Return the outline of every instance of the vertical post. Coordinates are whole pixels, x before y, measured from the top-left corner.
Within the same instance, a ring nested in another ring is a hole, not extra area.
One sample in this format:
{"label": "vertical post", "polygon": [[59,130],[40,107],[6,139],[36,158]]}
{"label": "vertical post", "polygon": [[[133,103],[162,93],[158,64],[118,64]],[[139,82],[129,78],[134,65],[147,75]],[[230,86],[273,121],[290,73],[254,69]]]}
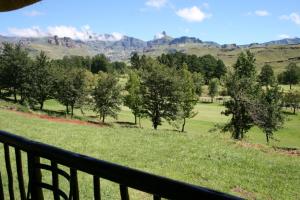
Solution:
{"label": "vertical post", "polygon": [[70,181],[71,186],[71,190],[72,190],[71,194],[73,198],[71,199],[74,200],[79,200],[79,194],[78,183],[77,170],[72,168],[71,168],[70,172],[71,178],[71,183]]}
{"label": "vertical post", "polygon": [[18,181],[19,185],[20,195],[21,200],[26,200],[26,197],[24,183],[23,173],[22,164],[22,158],[20,149],[16,148],[15,149],[16,164],[17,170]]}
{"label": "vertical post", "polygon": [[5,161],[6,165],[6,169],[8,178],[8,182],[9,192],[10,200],[14,200],[14,198],[15,200],[14,195],[13,178],[11,166],[10,159],[10,155],[9,148],[8,144],[4,144]]}
{"label": "vertical post", "polygon": [[0,199],[4,200],[4,196],[3,187],[2,181],[1,172],[0,173]]}
{"label": "vertical post", "polygon": [[94,187],[93,185],[94,189],[94,200],[101,200],[100,185],[100,178],[97,176],[93,176],[93,181]]}
{"label": "vertical post", "polygon": [[120,185],[120,188],[121,200],[129,200],[129,198],[128,187],[124,186],[125,185]]}
{"label": "vertical post", "polygon": [[41,182],[42,178],[41,172],[41,169],[36,166],[40,163],[40,158],[36,156],[31,153],[28,153],[28,160],[29,178],[31,199],[38,200],[44,200],[42,188],[38,186]]}
{"label": "vertical post", "polygon": [[57,163],[53,161],[51,161],[52,173],[52,183],[54,190],[53,189],[53,194],[54,200],[58,200],[60,199],[58,191],[59,189],[59,183],[58,172],[57,172],[58,170]]}

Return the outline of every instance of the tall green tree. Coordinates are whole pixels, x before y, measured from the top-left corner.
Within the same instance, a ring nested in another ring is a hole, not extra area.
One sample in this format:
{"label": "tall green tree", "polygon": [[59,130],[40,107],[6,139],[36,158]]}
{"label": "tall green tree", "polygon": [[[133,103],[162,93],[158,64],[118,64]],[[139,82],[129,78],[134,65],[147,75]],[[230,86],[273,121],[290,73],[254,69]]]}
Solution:
{"label": "tall green tree", "polygon": [[22,48],[20,44],[12,45],[14,44],[7,43],[3,43],[3,47],[2,51],[0,55],[1,65],[0,63],[1,69],[1,83],[2,87],[7,89],[8,90],[13,94],[15,101],[17,101],[17,94],[19,94],[21,98],[21,103],[24,102],[25,98],[25,86],[27,78],[27,73],[29,69],[30,59],[27,52]]}
{"label": "tall green tree", "polygon": [[268,144],[271,137],[272,138],[273,137],[273,133],[282,127],[284,122],[284,115],[282,111],[282,102],[283,94],[281,89],[276,83],[275,85],[271,85],[271,87],[267,87],[266,90],[261,90],[261,94],[258,100],[260,100],[255,104],[250,104],[252,105],[251,110],[251,115],[254,122],[258,127],[262,129],[265,134],[267,142]]}
{"label": "tall green tree", "polygon": [[217,62],[216,68],[215,69],[214,76],[220,80],[222,76],[223,77],[227,72],[227,70],[226,66],[222,60],[218,59]]}
{"label": "tall green tree", "polygon": [[139,70],[141,68],[140,57],[137,52],[134,52],[131,57],[130,60],[132,70],[133,69]]}
{"label": "tall green tree", "polygon": [[53,97],[54,87],[53,89],[54,83],[54,78],[50,70],[49,60],[45,53],[46,52],[41,51],[39,55],[36,58],[30,71],[30,77],[28,91],[28,98],[30,102],[34,104],[38,103],[40,105],[40,109],[42,110],[44,105],[44,102],[48,99],[49,99]]}
{"label": "tall green tree", "polygon": [[56,76],[55,84],[56,94],[56,99],[61,103],[66,106],[66,111],[68,115],[69,113],[69,108],[71,108],[71,116],[73,116],[74,112],[73,113],[75,105],[79,102],[87,95],[85,91],[86,91],[86,74],[84,69],[74,68],[59,68],[61,69],[57,69],[55,76]]}
{"label": "tall green tree", "polygon": [[278,75],[278,79],[280,83],[284,84],[288,84],[290,85],[290,89],[292,89],[292,85],[297,84],[300,82],[300,68],[294,63],[290,63],[286,68],[286,70],[280,74]]}
{"label": "tall green tree", "polygon": [[96,86],[93,92],[93,95],[95,102],[94,110],[98,113],[100,114],[100,120],[101,118],[103,123],[104,123],[107,116],[112,116],[113,118],[117,118],[117,113],[121,111],[122,98],[121,93],[121,88],[118,84],[118,80],[113,74],[101,73],[100,72],[98,81]]}
{"label": "tall green tree", "polygon": [[256,82],[255,57],[250,51],[245,52],[247,53],[242,52],[239,56],[236,62],[233,67],[233,72],[229,73],[225,81],[225,84],[228,94],[231,98],[229,101],[225,102],[226,111],[222,113],[227,116],[231,116],[230,122],[223,127],[223,131],[227,131],[231,132],[234,139],[242,139],[248,131],[254,124],[251,114],[250,110],[250,106],[255,98],[258,91],[260,87],[257,87]]}
{"label": "tall green tree", "polygon": [[98,54],[100,55],[97,55],[92,58],[91,65],[91,72],[95,74],[99,72],[99,71],[104,72],[106,72],[110,71],[110,62],[107,57],[103,54]]}
{"label": "tall green tree", "polygon": [[193,76],[188,70],[188,67],[185,63],[180,71],[179,69],[180,86],[179,88],[182,92],[180,100],[181,116],[180,116],[183,120],[183,122],[181,131],[183,132],[185,131],[186,119],[193,118],[197,113],[193,111],[195,106],[196,105],[198,101],[198,97],[196,93],[196,87],[194,83]]}
{"label": "tall green tree", "polygon": [[158,126],[161,125],[163,119],[170,121],[176,120],[178,115],[180,99],[180,93],[178,87],[178,80],[173,76],[177,74],[174,68],[169,68],[156,62],[152,62],[148,70],[143,71],[141,82],[143,105],[143,113],[151,119],[154,129],[157,129]]}
{"label": "tall green tree", "polygon": [[274,83],[275,79],[274,72],[272,68],[273,67],[267,64],[263,66],[260,73],[258,79],[259,77],[259,81],[262,86],[266,86],[267,87],[272,84]]}
{"label": "tall green tree", "polygon": [[141,81],[139,76],[137,72],[133,71],[132,70],[129,74],[129,78],[125,88],[128,93],[124,98],[124,105],[129,107],[131,109],[135,119],[135,124],[137,124],[137,118],[140,118],[142,114],[142,107],[143,101],[142,103],[141,88]]}
{"label": "tall green tree", "polygon": [[201,73],[194,72],[192,75],[193,80],[194,82],[196,94],[199,96],[201,96],[203,91],[202,92],[202,87],[204,84],[204,79]]}
{"label": "tall green tree", "polygon": [[211,102],[213,103],[214,97],[218,95],[219,89],[219,80],[216,78],[212,79],[211,79],[209,83],[208,88],[209,92],[208,93],[211,98]]}

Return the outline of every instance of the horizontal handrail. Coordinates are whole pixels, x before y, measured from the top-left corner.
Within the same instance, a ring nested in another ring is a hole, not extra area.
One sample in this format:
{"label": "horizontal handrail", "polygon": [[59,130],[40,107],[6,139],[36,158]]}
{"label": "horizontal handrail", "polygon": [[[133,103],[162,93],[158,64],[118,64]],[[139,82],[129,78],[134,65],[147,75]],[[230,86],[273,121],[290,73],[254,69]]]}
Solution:
{"label": "horizontal handrail", "polygon": [[38,157],[45,158],[58,163],[77,170],[115,182],[121,185],[169,199],[241,199],[241,198],[206,188],[174,180],[127,167],[94,158],[69,151],[46,144],[34,141],[0,130],[0,142],[19,149],[26,152],[33,154]]}

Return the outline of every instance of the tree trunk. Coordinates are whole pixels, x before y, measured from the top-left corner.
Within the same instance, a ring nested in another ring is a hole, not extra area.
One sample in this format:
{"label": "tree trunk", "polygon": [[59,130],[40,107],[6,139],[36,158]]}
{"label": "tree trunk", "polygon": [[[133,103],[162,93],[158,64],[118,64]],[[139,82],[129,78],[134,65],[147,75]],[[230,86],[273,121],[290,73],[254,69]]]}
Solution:
{"label": "tree trunk", "polygon": [[290,82],[290,91],[292,88],[292,84]]}
{"label": "tree trunk", "polygon": [[66,107],[66,111],[68,115],[69,113],[69,107],[67,103]]}
{"label": "tree trunk", "polygon": [[74,106],[72,103],[71,108],[71,118],[73,118],[73,114]]}
{"label": "tree trunk", "polygon": [[157,130],[158,124],[154,123],[153,126],[155,130]]}
{"label": "tree trunk", "polygon": [[134,113],[135,122],[134,123],[136,126],[137,122],[137,117]]}
{"label": "tree trunk", "polygon": [[17,98],[16,89],[13,90],[14,98],[15,103],[17,103]]}
{"label": "tree trunk", "polygon": [[43,110],[44,102],[40,102],[40,110]]}
{"label": "tree trunk", "polygon": [[105,123],[105,115],[103,115],[102,118],[102,123]]}
{"label": "tree trunk", "polygon": [[211,103],[213,103],[213,97],[211,97]]}
{"label": "tree trunk", "polygon": [[184,132],[186,122],[186,118],[183,119],[182,131],[180,132]]}
{"label": "tree trunk", "polygon": [[293,109],[293,113],[295,116],[296,112],[296,106],[294,106]]}
{"label": "tree trunk", "polygon": [[269,143],[269,135],[270,134],[266,133],[266,138],[268,145]]}

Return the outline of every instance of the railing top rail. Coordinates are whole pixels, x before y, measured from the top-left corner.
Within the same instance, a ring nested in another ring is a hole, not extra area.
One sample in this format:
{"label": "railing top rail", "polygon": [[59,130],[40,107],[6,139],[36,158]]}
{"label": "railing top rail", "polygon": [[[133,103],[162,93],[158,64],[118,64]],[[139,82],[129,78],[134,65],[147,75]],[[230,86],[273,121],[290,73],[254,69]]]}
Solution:
{"label": "railing top rail", "polygon": [[46,144],[34,141],[0,130],[0,143],[4,143],[40,157],[45,158],[74,169],[112,181],[129,187],[152,194],[158,195],[165,198],[174,199],[241,199],[241,198],[230,195],[209,189],[182,182],[159,176],[138,170],[101,160],[62,149]]}

